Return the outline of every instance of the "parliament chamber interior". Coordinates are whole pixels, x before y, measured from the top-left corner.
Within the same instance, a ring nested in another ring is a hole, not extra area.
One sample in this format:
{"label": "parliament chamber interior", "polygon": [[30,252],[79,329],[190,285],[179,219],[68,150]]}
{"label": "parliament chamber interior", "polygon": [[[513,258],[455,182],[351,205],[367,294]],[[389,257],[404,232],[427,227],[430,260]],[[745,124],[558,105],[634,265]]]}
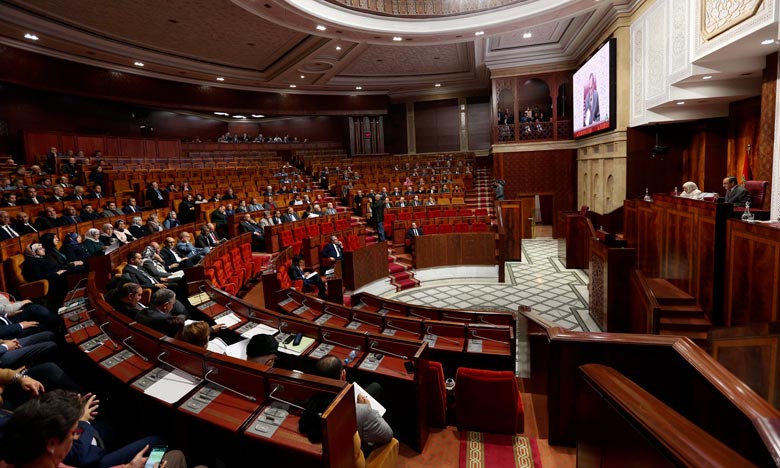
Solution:
{"label": "parliament chamber interior", "polygon": [[0,11],[0,467],[210,467],[283,466],[366,467],[705,467],[780,466],[780,218],[779,111],[780,0],[722,2],[711,0],[421,0],[321,1],[184,0],[123,2],[3,0]]}

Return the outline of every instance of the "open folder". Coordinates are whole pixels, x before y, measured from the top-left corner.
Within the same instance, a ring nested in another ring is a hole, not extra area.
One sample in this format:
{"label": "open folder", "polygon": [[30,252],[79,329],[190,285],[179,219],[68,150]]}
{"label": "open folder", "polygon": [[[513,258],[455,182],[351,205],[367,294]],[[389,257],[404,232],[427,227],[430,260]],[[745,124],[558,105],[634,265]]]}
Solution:
{"label": "open folder", "polygon": [[384,415],[387,409],[383,406],[375,399],[361,387],[358,383],[354,382],[353,384],[356,402],[359,395],[365,396],[368,400],[371,408],[377,411],[381,417]]}

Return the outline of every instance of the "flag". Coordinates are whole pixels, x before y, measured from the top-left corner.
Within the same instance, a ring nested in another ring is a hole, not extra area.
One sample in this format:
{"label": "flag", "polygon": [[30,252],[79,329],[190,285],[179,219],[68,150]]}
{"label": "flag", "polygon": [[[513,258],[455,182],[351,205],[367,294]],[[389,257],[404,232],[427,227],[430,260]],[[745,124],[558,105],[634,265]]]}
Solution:
{"label": "flag", "polygon": [[747,180],[752,180],[752,174],[750,166],[749,159],[750,154],[748,149],[746,153],[742,171],[742,178],[741,183],[744,185]]}

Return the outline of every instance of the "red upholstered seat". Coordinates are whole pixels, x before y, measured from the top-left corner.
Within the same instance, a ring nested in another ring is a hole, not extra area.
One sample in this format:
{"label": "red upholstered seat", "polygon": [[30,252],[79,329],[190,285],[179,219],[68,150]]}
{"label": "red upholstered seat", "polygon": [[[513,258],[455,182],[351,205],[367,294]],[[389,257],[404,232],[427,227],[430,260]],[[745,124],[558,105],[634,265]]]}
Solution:
{"label": "red upholstered seat", "polygon": [[432,224],[428,225],[424,225],[423,228],[423,232],[428,235],[433,234],[438,234],[439,230],[438,225]]}
{"label": "red upholstered seat", "polygon": [[245,260],[245,264],[249,264],[251,261],[252,269],[252,276],[253,278],[260,275],[264,269],[265,263],[262,256],[254,254],[251,249],[251,242],[243,242],[240,246],[242,256]]}
{"label": "red upholstered seat", "polygon": [[437,209],[429,209],[428,213],[428,217],[431,218],[436,218],[441,216],[441,210]]}
{"label": "red upholstered seat", "polygon": [[478,223],[472,224],[472,232],[486,232],[489,230],[487,224],[479,222],[481,223]]}
{"label": "red upholstered seat", "polygon": [[306,226],[306,235],[309,237],[315,237],[320,235],[320,226],[317,224],[310,224]]}
{"label": "red upholstered seat", "polygon": [[460,210],[458,215],[464,217],[469,217],[473,216],[473,210],[466,208],[464,208]]}
{"label": "red upholstered seat", "polygon": [[341,231],[349,229],[350,225],[349,224],[349,220],[345,219],[340,219],[335,222],[335,230],[337,231]]}
{"label": "red upholstered seat", "polygon": [[390,227],[395,220],[397,215],[390,213],[386,213],[384,217],[384,224]]}
{"label": "red upholstered seat", "polygon": [[332,222],[324,222],[319,225],[321,235],[329,235],[334,231],[334,227]]}
{"label": "red upholstered seat", "polygon": [[456,209],[448,209],[443,211],[443,216],[446,217],[453,217],[458,216],[458,213]]}
{"label": "red upholstered seat", "polygon": [[486,208],[478,208],[474,210],[474,216],[480,217],[481,216],[488,216],[488,209]]}
{"label": "red upholstered seat", "polygon": [[302,245],[302,241],[296,240],[293,235],[293,231],[285,230],[280,232],[280,242],[282,247],[292,246],[294,254],[300,253]]}
{"label": "red upholstered seat", "polygon": [[752,180],[745,182],[745,187],[751,196],[750,205],[751,209],[763,209],[765,197],[768,185],[768,181]]}
{"label": "red upholstered seat", "polygon": [[524,412],[521,398],[518,390],[516,378],[512,371],[493,371],[461,367],[457,370],[455,391],[456,396],[457,430],[466,430],[493,433],[515,434],[524,432]]}
{"label": "red upholstered seat", "polygon": [[357,236],[358,235],[348,235],[345,239],[345,250],[348,251],[354,251],[360,248],[359,240]]}
{"label": "red upholstered seat", "polygon": [[397,219],[400,220],[411,220],[412,216],[412,213],[410,212],[401,212],[400,214],[399,212]]}
{"label": "red upholstered seat", "polygon": [[428,368],[425,377],[423,390],[425,395],[425,400],[427,408],[428,422],[430,426],[443,428],[446,427],[446,408],[447,410],[446,396],[445,379],[441,363],[433,361],[428,361]]}
{"label": "red upholstered seat", "polygon": [[469,225],[466,223],[457,223],[454,228],[454,232],[461,233],[465,233],[469,232]]}
{"label": "red upholstered seat", "polygon": [[453,231],[453,226],[450,224],[442,224],[438,225],[438,232],[439,234],[452,233]]}

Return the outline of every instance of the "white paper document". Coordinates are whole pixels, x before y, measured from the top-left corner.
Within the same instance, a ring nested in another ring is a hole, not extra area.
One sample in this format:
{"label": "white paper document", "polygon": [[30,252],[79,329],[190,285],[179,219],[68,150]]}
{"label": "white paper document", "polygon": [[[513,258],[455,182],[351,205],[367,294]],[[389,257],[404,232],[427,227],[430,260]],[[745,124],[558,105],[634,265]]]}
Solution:
{"label": "white paper document", "polygon": [[250,340],[248,339],[244,339],[233,344],[227,347],[225,351],[227,355],[238,359],[242,359],[246,360],[247,356],[246,349],[247,351],[247,346]]}
{"label": "white paper document", "polygon": [[217,353],[222,354],[226,354],[227,345],[222,339],[217,337],[209,341],[207,347],[208,350]]}
{"label": "white paper document", "polygon": [[178,370],[174,370],[166,375],[146,389],[144,393],[171,404],[175,403],[196,387],[200,382],[191,375],[185,372]]}
{"label": "white paper document", "polygon": [[356,401],[359,395],[365,396],[368,400],[371,408],[377,411],[381,417],[385,414],[386,410],[382,405],[363,389],[358,383],[354,382],[353,384]]}
{"label": "white paper document", "polygon": [[224,325],[229,328],[236,324],[240,323],[241,319],[233,313],[231,312],[220,317],[215,319],[215,323]]}
{"label": "white paper document", "polygon": [[275,335],[278,331],[278,329],[268,326],[264,324],[257,324],[256,326],[240,335],[245,338],[250,338],[256,335],[264,334],[267,335]]}

